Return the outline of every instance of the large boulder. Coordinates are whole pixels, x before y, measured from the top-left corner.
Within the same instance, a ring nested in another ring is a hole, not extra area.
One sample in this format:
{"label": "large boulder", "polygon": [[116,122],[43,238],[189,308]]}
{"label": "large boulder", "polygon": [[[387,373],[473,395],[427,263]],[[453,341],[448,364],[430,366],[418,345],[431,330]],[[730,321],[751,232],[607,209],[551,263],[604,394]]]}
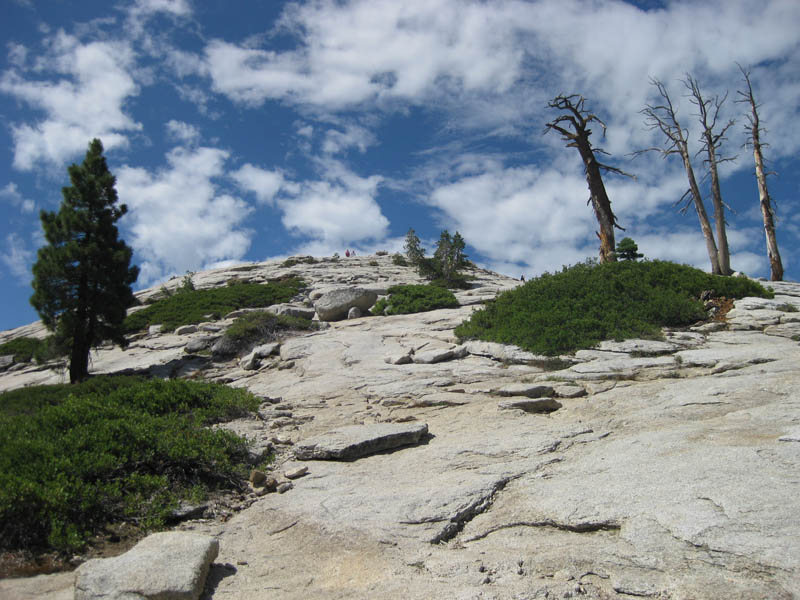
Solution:
{"label": "large boulder", "polygon": [[359,308],[362,312],[368,311],[375,303],[377,299],[377,294],[373,291],[367,290],[362,288],[354,287],[334,290],[324,293],[315,303],[316,312],[320,321],[334,321],[346,319],[351,308],[355,307]]}
{"label": "large boulder", "polygon": [[111,558],[95,558],[84,563],[75,571],[75,600],[136,600],[150,598],[161,600],[197,600],[202,592],[211,563],[219,552],[219,542],[210,536],[182,531],[168,531],[148,536],[124,554]]}
{"label": "large boulder", "polygon": [[145,599],[170,600],[197,600],[202,592],[210,566],[219,551],[219,542],[212,537],[189,532],[163,532],[150,535],[125,554],[113,558],[88,560],[75,571],[75,600],[141,600]]}

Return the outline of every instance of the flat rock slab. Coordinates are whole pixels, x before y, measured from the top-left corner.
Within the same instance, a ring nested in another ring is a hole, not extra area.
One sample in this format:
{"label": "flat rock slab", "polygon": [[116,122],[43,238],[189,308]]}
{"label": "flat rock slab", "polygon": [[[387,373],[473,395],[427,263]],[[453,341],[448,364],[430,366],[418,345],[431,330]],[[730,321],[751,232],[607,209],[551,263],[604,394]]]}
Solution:
{"label": "flat rock slab", "polygon": [[397,424],[380,423],[380,424],[348,426],[332,430],[322,435],[299,442],[294,449],[295,457],[300,460],[350,460],[399,447],[417,443],[428,431],[428,424]]}
{"label": "flat rock slab", "polygon": [[169,600],[197,600],[202,592],[210,565],[219,552],[219,542],[212,537],[188,532],[163,532],[150,535],[124,554],[113,558],[88,560],[75,571],[75,600],[135,600],[146,599]]}

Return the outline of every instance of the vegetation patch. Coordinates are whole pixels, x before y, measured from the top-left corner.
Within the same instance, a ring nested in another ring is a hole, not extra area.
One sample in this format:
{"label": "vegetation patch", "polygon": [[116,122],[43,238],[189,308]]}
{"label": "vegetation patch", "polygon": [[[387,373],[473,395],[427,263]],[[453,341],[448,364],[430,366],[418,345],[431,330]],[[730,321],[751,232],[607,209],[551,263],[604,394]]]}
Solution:
{"label": "vegetation patch", "polygon": [[62,357],[65,353],[59,348],[54,336],[49,336],[42,339],[30,337],[22,337],[11,340],[0,345],[0,356],[13,355],[15,363],[23,363],[35,361],[40,364],[47,362],[56,358]]}
{"label": "vegetation patch", "polygon": [[163,325],[163,331],[171,331],[180,326],[199,323],[214,318],[220,318],[235,309],[264,307],[279,303],[287,302],[298,293],[303,284],[298,278],[290,278],[266,284],[244,283],[202,290],[184,289],[128,316],[125,321],[125,330],[129,333],[140,331],[151,325],[159,324]]}
{"label": "vegetation patch", "polygon": [[392,263],[397,266],[404,266],[402,267],[408,266],[408,262],[402,254],[396,253],[392,257]]}
{"label": "vegetation patch", "polygon": [[256,311],[237,318],[226,331],[222,339],[217,345],[217,349],[220,353],[229,355],[240,354],[250,350],[256,345],[275,341],[292,332],[314,330],[318,325],[311,320],[287,315],[275,315],[266,311]]}
{"label": "vegetation patch", "polygon": [[54,550],[73,552],[110,523],[129,522],[144,530],[160,528],[182,498],[198,499],[213,489],[241,488],[247,473],[247,442],[227,431],[209,429],[205,426],[257,410],[259,402],[250,392],[219,385],[181,380],[165,381],[126,377],[97,377],[75,385],[38,386],[0,394],[0,550]]}
{"label": "vegetation patch", "polygon": [[311,256],[301,256],[297,257],[290,257],[285,260],[280,266],[287,268],[301,264],[314,264],[319,263],[317,259]]}
{"label": "vegetation patch", "polygon": [[391,315],[424,312],[444,308],[458,308],[459,304],[452,292],[446,288],[435,285],[397,285],[389,288],[387,297],[379,300],[372,309],[372,315]]}
{"label": "vegetation patch", "polygon": [[598,264],[584,263],[564,268],[560,273],[543,275],[514,290],[503,293],[456,328],[455,333],[461,339],[477,339],[517,345],[536,354],[556,355],[590,347],[604,340],[637,338],[656,339],[661,337],[661,328],[665,326],[685,326],[708,317],[699,298],[702,291],[713,289],[718,296],[737,298],[748,296],[773,297],[773,293],[750,279],[715,276],[694,268],[665,261],[622,261]]}

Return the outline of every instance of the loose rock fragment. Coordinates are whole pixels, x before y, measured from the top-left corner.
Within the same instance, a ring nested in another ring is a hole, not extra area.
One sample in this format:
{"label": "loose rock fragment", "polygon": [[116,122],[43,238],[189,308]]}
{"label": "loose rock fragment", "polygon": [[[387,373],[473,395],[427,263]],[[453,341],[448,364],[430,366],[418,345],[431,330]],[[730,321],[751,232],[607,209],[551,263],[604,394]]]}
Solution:
{"label": "loose rock fragment", "polygon": [[561,408],[563,404],[552,398],[539,398],[537,399],[511,400],[498,403],[499,408],[505,410],[517,409],[530,413],[551,413]]}
{"label": "loose rock fragment", "polygon": [[296,479],[301,477],[308,473],[308,466],[301,466],[294,469],[285,472],[284,475],[287,479]]}

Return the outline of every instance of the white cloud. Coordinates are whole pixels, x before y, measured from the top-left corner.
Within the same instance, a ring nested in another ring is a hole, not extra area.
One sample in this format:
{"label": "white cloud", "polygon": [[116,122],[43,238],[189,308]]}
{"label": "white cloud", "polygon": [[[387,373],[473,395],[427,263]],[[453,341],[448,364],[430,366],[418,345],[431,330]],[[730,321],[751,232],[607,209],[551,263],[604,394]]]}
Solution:
{"label": "white cloud", "polygon": [[552,170],[542,171],[533,167],[496,169],[479,175],[467,176],[453,183],[438,186],[426,201],[442,212],[442,224],[450,230],[458,230],[468,242],[491,262],[525,264],[530,271],[539,272],[552,269],[586,256],[582,249],[588,244],[594,245],[596,224],[590,207],[585,206],[588,193],[585,181],[578,174],[571,175]]}
{"label": "white cloud", "polygon": [[21,170],[30,170],[40,161],[58,165],[83,150],[90,139],[100,137],[106,150],[127,144],[126,132],[141,130],[141,126],[123,111],[125,100],[138,93],[138,87],[130,73],[133,62],[133,52],[126,43],[105,41],[83,44],[76,38],[61,31],[50,39],[47,53],[38,59],[34,72],[54,72],[55,80],[40,80],[26,79],[16,71],[7,71],[0,78],[0,90],[44,112],[46,118],[32,124],[26,123],[11,125],[14,144],[14,167]]}
{"label": "white cloud", "polygon": [[31,270],[34,258],[34,252],[28,248],[20,236],[16,233],[11,233],[6,236],[5,252],[0,253],[0,259],[13,276],[21,282],[26,284],[30,282],[32,278]]}
{"label": "white cloud", "polygon": [[283,174],[279,171],[271,171],[260,168],[248,163],[243,166],[238,170],[232,173],[231,176],[240,188],[255,194],[259,203],[262,204],[272,205],[274,198],[284,184],[284,179]]}
{"label": "white cloud", "polygon": [[222,150],[204,147],[190,149],[179,147],[167,154],[167,167],[153,174],[141,168],[123,167],[117,172],[117,187],[121,201],[128,205],[130,212],[124,218],[123,225],[132,232],[131,244],[139,258],[144,259],[141,268],[140,283],[145,285],[171,274],[180,274],[188,270],[196,270],[224,260],[241,260],[249,248],[252,232],[243,227],[244,220],[252,210],[246,202],[219,190],[213,180],[224,175],[224,164],[229,154]]}
{"label": "white cloud", "polygon": [[170,120],[166,125],[167,135],[174,141],[185,144],[192,145],[198,143],[201,137],[199,129],[195,126],[182,121]]}
{"label": "white cloud", "polygon": [[13,42],[8,42],[7,46],[8,48],[8,59],[9,63],[18,68],[23,68],[26,62],[28,54],[28,50],[26,46]]}
{"label": "white cloud", "polygon": [[130,13],[143,15],[159,13],[166,13],[181,16],[188,16],[191,12],[191,6],[187,0],[137,0],[130,9]]}
{"label": "white cloud", "polygon": [[343,107],[367,101],[402,99],[415,101],[431,94],[438,96],[446,87],[449,93],[460,90],[491,92],[508,90],[518,76],[523,54],[508,35],[511,16],[506,2],[487,5],[448,0],[396,2],[392,0],[359,0],[345,3],[324,1],[300,5],[288,5],[281,24],[290,31],[300,32],[300,48],[283,52],[266,51],[216,40],[206,47],[206,59],[215,89],[237,101],[256,106],[268,99],[280,99],[326,107]]}
{"label": "white cloud", "polygon": [[360,153],[364,153],[368,147],[376,143],[377,139],[368,129],[358,125],[349,124],[345,126],[343,131],[338,129],[329,129],[325,134],[325,138],[322,144],[322,151],[326,154],[337,154],[345,151],[351,148],[356,148]]}
{"label": "white cloud", "polygon": [[336,161],[328,161],[324,163],[325,171],[321,180],[304,182],[288,188],[286,196],[279,199],[278,204],[283,213],[282,223],[292,234],[313,238],[309,244],[326,249],[326,253],[338,251],[345,247],[384,240],[388,233],[389,222],[383,214],[375,198],[382,179],[380,176],[360,177]]}
{"label": "white cloud", "polygon": [[9,201],[11,205],[17,207],[24,213],[32,213],[35,208],[35,204],[32,200],[25,198],[19,191],[15,183],[12,182],[0,189],[0,199],[5,199]]}

